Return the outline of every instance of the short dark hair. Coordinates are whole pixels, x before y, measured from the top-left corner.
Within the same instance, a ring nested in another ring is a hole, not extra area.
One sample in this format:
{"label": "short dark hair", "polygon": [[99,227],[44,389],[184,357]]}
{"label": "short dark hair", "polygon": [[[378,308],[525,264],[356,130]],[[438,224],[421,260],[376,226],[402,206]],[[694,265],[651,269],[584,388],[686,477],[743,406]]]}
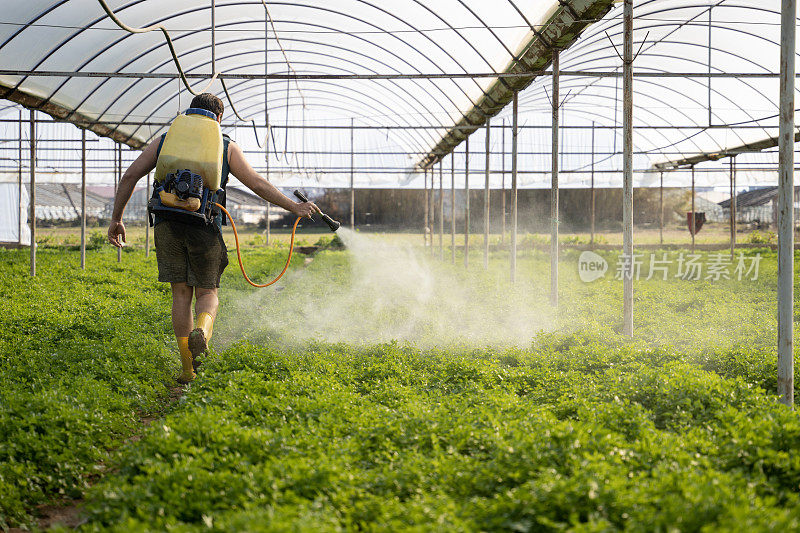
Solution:
{"label": "short dark hair", "polygon": [[210,93],[202,93],[194,97],[191,102],[190,107],[204,109],[212,112],[221,117],[224,111],[224,105],[221,99]]}

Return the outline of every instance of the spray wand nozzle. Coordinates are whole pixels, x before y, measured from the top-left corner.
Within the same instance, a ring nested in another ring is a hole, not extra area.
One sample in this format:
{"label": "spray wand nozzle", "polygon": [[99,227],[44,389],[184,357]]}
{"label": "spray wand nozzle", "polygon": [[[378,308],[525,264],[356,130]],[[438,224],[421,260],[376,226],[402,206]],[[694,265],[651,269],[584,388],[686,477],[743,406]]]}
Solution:
{"label": "spray wand nozzle", "polygon": [[[327,214],[321,213],[321,216],[323,220],[329,227],[332,232],[336,232],[342,224],[328,216]],[[294,195],[303,202],[309,202],[308,198],[302,193],[298,190],[294,190]]]}

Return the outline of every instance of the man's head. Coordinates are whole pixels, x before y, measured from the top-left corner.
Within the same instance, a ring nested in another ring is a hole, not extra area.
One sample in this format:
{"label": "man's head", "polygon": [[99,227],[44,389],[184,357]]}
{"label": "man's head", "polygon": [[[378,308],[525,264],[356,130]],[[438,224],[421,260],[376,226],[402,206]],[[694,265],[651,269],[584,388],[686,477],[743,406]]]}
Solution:
{"label": "man's head", "polygon": [[220,122],[224,111],[224,105],[221,99],[214,95],[209,93],[202,93],[193,98],[190,105],[191,108],[198,108],[210,111],[217,115],[217,120]]}

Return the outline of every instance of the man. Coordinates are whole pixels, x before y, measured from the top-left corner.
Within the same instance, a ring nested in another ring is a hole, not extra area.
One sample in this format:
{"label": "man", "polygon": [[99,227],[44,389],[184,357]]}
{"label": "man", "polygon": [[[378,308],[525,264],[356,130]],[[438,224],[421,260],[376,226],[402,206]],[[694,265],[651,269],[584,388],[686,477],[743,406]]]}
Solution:
{"label": "man", "polygon": [[[213,330],[213,324],[218,308],[218,290],[221,275],[228,262],[226,247],[221,234],[221,216],[215,217],[215,223],[210,225],[195,224],[176,220],[161,220],[156,216],[154,231],[159,277],[159,281],[171,283],[172,299],[172,323],[180,352],[182,371],[177,380],[183,384],[191,382],[195,377],[195,371],[199,363],[198,356],[205,352]],[[312,202],[297,203],[287,197],[254,170],[245,158],[241,148],[224,135],[224,142],[221,187],[225,188],[228,171],[260,197],[303,218],[321,210]],[[108,234],[108,241],[116,247],[123,247],[126,241],[125,227],[122,221],[123,212],[137,182],[155,168],[164,137],[152,141],[125,172],[120,181]],[[221,100],[212,94],[204,93],[193,98],[190,110],[204,110],[221,123],[224,107]],[[197,321],[193,323],[192,308],[193,296]]]}

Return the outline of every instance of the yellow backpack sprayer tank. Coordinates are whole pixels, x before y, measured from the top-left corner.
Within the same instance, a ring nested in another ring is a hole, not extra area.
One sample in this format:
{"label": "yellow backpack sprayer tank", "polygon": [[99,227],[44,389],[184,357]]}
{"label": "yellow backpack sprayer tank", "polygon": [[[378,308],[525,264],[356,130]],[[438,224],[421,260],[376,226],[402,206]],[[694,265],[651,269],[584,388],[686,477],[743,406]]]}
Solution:
{"label": "yellow backpack sprayer tank", "polygon": [[213,112],[202,109],[189,109],[186,113],[177,117],[162,140],[156,165],[154,194],[149,203],[149,211],[161,218],[210,224],[219,212],[213,208],[225,192],[220,188],[221,183],[224,145],[220,126]]}

